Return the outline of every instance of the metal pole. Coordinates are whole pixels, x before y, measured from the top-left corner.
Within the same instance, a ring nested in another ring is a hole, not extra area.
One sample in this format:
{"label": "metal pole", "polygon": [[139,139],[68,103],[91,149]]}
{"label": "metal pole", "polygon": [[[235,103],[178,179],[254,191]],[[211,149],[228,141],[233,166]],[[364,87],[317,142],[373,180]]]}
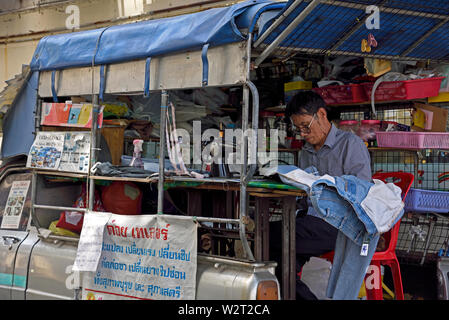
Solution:
{"label": "metal pole", "polygon": [[167,180],[172,181],[192,182],[217,183],[226,184],[233,183],[237,184],[240,182],[239,179],[234,179],[236,178],[231,179],[221,178],[200,178],[180,177],[171,177]]}
{"label": "metal pole", "polygon": [[36,108],[34,112],[35,114],[34,119],[35,117],[35,129],[34,134],[36,138],[38,132],[40,128],[41,115],[42,105],[42,99],[37,99],[37,101]]}
{"label": "metal pole", "polygon": [[[40,234],[40,224],[35,214],[35,207],[37,191],[37,174],[35,170],[32,171],[31,190],[31,207],[30,209],[31,219],[34,223],[36,227],[38,234]],[[36,138],[38,131],[39,133],[42,105],[42,99],[38,98],[36,102],[35,117],[34,115],[35,121],[35,127],[34,134],[35,138]]]}
{"label": "metal pole", "polygon": [[195,217],[196,221],[201,222],[211,222],[220,223],[239,224],[241,220],[237,219],[219,218],[201,217]]}
{"label": "metal pole", "polygon": [[246,175],[244,179],[246,186],[252,178],[257,168],[257,162],[258,140],[258,133],[259,103],[259,96],[258,91],[255,85],[251,81],[247,81],[246,85],[250,90],[252,94],[252,127],[254,135],[252,137],[252,141],[250,153],[251,155],[250,160],[251,158],[253,162],[250,164],[250,168]]}
{"label": "metal pole", "polygon": [[[421,17],[433,19],[445,20],[447,17],[447,15],[436,13],[431,13],[419,11],[420,6],[416,6],[417,10],[398,9],[398,8],[384,6],[384,3],[388,4],[388,2],[377,3],[376,5],[381,13],[388,13],[400,15],[405,15]],[[346,1],[326,0],[321,0],[323,4],[326,4],[334,6],[344,7],[348,8],[361,10],[365,11],[367,4],[364,4]]]}
{"label": "metal pole", "polygon": [[307,16],[320,2],[322,0],[313,0],[294,20],[290,23],[272,43],[265,49],[255,61],[255,65],[257,66],[261,64],[276,48]]}
{"label": "metal pole", "polygon": [[449,18],[446,18],[432,28],[423,35],[414,43],[407,49],[403,52],[401,54],[402,56],[406,56],[412,52],[415,49],[431,35],[437,30],[449,21]]}
{"label": "metal pole", "polygon": [[35,214],[35,207],[37,188],[36,189],[37,183],[37,174],[34,169],[32,172],[31,189],[31,206],[30,210],[31,216],[31,221],[32,219],[36,227],[38,233],[40,233],[39,229],[41,227],[39,222]]}
{"label": "metal pole", "polygon": [[[90,160],[89,175],[90,173],[90,168],[96,163],[97,159],[96,153],[97,149],[97,129],[98,107],[99,109],[98,100],[98,96],[96,93],[92,98],[92,116],[91,139]],[[93,211],[95,192],[95,180],[89,177],[88,209]]]}
{"label": "metal pole", "polygon": [[160,136],[159,159],[159,165],[158,188],[158,197],[157,210],[157,214],[163,214],[164,189],[164,176],[165,154],[165,143],[166,145],[165,137],[166,115],[168,103],[168,93],[163,89],[161,96],[161,108],[160,131]]}
{"label": "metal pole", "polygon": [[273,23],[266,31],[264,31],[262,35],[254,42],[254,46],[255,48],[259,46],[271,33],[276,28],[287,18],[289,14],[299,6],[303,1],[301,0],[297,0],[287,8],[287,10],[282,13]]}
{"label": "metal pole", "polygon": [[[248,182],[247,177],[248,143],[247,135],[249,111],[249,87],[244,84],[243,93],[242,127],[242,161],[240,179],[240,196],[239,207],[240,215],[239,234],[246,257],[250,260],[255,260],[246,237],[246,225],[248,222],[247,213],[248,201],[247,186]],[[251,43],[252,35],[250,34],[248,38],[247,51],[247,82],[250,78],[251,50]]]}
{"label": "metal pole", "polygon": [[430,224],[425,246],[422,258],[420,262],[421,267],[423,265],[426,258],[426,255],[430,244],[431,238],[433,235],[433,233],[437,217],[431,216],[430,219]]}
{"label": "metal pole", "polygon": [[87,212],[87,209],[83,208],[69,207],[60,206],[42,205],[34,204],[33,206],[33,210],[36,209],[42,209],[58,211],[72,211],[83,212],[83,213]]}
{"label": "metal pole", "polygon": [[[361,20],[353,27],[342,37],[329,49],[329,51],[333,51],[340,47],[344,42],[356,32],[360,29],[359,28],[365,24],[367,19],[370,16],[366,15],[364,19]],[[381,6],[387,1],[385,0],[384,0],[380,3],[376,4],[377,7]]]}

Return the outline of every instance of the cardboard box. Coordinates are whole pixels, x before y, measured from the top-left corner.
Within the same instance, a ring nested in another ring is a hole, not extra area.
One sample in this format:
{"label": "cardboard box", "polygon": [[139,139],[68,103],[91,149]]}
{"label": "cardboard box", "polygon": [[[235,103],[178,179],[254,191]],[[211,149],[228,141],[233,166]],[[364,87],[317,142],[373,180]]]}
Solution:
{"label": "cardboard box", "polygon": [[[427,131],[434,132],[447,132],[447,124],[448,114],[449,110],[434,106],[426,104],[420,103],[414,103],[414,108],[416,108],[412,115],[413,119],[412,124],[412,129],[415,131],[419,131],[423,132]],[[431,125],[422,122],[422,114],[426,114],[428,119],[432,121]],[[423,128],[430,128],[427,130]]]}

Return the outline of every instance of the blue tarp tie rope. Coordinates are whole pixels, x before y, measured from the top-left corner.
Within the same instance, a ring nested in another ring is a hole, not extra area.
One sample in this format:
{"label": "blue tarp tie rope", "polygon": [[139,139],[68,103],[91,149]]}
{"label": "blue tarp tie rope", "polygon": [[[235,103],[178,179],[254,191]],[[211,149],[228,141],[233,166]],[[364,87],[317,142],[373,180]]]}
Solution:
{"label": "blue tarp tie rope", "polygon": [[55,76],[56,70],[53,70],[51,76],[51,89],[53,98],[53,102],[56,103],[58,102],[57,91],[56,93],[55,84]]}
{"label": "blue tarp tie rope", "polygon": [[208,84],[208,62],[207,53],[209,46],[209,44],[205,44],[202,49],[202,61],[203,65],[202,80],[202,86],[207,86]]}
{"label": "blue tarp tie rope", "polygon": [[[101,32],[97,39],[96,44],[95,51],[92,58],[92,64],[91,62],[92,72],[92,95],[94,94],[93,90],[94,76],[95,72],[94,70],[95,62],[95,58],[97,54],[101,38],[104,32],[112,26],[109,26],[104,29]],[[99,100],[103,100],[104,86],[104,65],[101,65],[100,70],[100,77]]]}
{"label": "blue tarp tie rope", "polygon": [[145,73],[144,92],[144,97],[147,98],[149,97],[150,85],[150,71],[151,57],[148,57],[146,60],[145,69]]}
{"label": "blue tarp tie rope", "polygon": [[100,78],[99,95],[99,100],[102,101],[103,101],[105,88],[105,65],[101,65],[100,70]]}

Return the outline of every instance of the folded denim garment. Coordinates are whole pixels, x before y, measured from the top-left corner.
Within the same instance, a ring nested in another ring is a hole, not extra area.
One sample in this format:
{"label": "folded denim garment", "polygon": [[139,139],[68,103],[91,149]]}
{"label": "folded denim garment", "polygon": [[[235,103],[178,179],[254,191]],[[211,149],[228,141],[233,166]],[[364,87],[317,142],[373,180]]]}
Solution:
{"label": "folded denim garment", "polygon": [[295,186],[307,192],[311,204],[315,212],[314,215],[321,218],[339,230],[334,251],[334,259],[326,293],[328,297],[336,300],[347,299],[356,299],[366,273],[376,249],[380,234],[391,229],[402,216],[404,212],[400,188],[391,183],[385,183],[379,180],[369,182],[350,175],[334,177],[328,175],[320,176],[316,175],[317,169],[312,167],[302,170],[294,166],[279,166],[270,170],[266,175],[277,174],[284,183]]}

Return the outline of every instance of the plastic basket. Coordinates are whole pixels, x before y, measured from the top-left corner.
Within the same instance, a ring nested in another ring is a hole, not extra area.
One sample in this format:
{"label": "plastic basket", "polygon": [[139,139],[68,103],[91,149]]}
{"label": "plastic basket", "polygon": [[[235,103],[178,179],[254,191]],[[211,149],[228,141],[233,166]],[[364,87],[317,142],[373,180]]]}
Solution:
{"label": "plastic basket", "polygon": [[[438,96],[441,82],[445,77],[434,77],[432,78],[418,79],[414,80],[394,81],[383,82],[377,87],[374,95],[375,101],[401,100],[416,99]],[[371,100],[371,94],[374,84],[373,82],[360,84],[363,88],[368,100]]]}
{"label": "plastic basket", "polygon": [[410,132],[396,131],[394,132],[376,132],[377,143],[379,147],[405,148],[414,149],[424,149],[428,148],[441,149],[449,149],[449,133],[445,132]]}
{"label": "plastic basket", "polygon": [[327,86],[319,88],[312,89],[319,94],[324,100],[326,104],[336,104],[357,103],[367,101],[364,90],[360,84],[350,84],[346,85]]}
{"label": "plastic basket", "polygon": [[449,192],[441,191],[424,190],[411,188],[410,189],[405,200],[405,211],[418,212],[441,213],[449,213]]}

